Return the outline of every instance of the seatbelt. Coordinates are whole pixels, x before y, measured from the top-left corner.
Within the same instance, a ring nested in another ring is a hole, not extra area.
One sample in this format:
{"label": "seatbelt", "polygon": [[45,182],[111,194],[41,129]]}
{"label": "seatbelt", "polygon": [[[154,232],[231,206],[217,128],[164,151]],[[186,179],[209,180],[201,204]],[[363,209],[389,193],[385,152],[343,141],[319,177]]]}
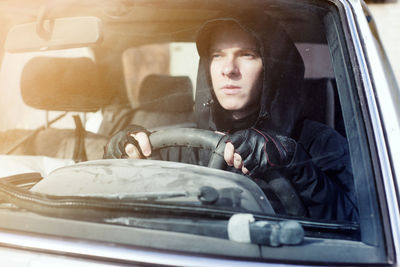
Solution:
{"label": "seatbelt", "polygon": [[68,112],[65,112],[54,119],[48,122],[46,122],[46,125],[41,126],[37,128],[32,132],[28,135],[27,135],[21,140],[7,151],[5,154],[8,155],[15,151],[16,149],[32,138],[41,131],[45,129],[51,125],[65,116]]}
{"label": "seatbelt", "polygon": [[73,115],[73,117],[75,124],[75,142],[73,155],[73,159],[76,163],[77,162],[87,161],[87,155],[85,145],[85,141],[86,131],[83,126],[82,122],[79,115]]}

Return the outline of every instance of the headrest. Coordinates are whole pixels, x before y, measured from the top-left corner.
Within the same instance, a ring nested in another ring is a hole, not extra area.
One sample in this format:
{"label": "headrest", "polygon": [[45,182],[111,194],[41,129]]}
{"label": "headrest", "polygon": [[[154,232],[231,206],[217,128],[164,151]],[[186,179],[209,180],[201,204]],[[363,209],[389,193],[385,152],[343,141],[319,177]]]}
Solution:
{"label": "headrest", "polygon": [[302,108],[302,115],[304,118],[320,122],[325,124],[335,129],[335,119],[336,113],[335,94],[336,88],[334,84],[334,80],[330,78],[318,78],[310,79],[304,79],[303,93],[304,97],[304,101]]}
{"label": "headrest", "polygon": [[171,112],[184,112],[193,111],[193,87],[190,78],[186,76],[173,76],[152,74],[146,77],[143,81],[139,89],[138,99],[134,100],[133,107],[147,110]]}
{"label": "headrest", "polygon": [[24,67],[21,77],[21,92],[24,102],[28,105],[35,108],[47,110],[90,112],[95,111],[111,102],[112,92],[104,89],[100,80],[97,67],[93,60],[87,57],[73,58],[35,57],[28,61]]}

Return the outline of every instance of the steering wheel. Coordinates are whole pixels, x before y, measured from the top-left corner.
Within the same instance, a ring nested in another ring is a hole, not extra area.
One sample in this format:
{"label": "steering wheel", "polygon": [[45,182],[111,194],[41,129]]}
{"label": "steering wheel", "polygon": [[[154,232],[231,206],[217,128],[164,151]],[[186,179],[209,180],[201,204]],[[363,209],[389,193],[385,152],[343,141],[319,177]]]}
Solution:
{"label": "steering wheel", "polygon": [[[175,147],[179,146],[199,148],[210,150],[212,153],[207,167],[219,169],[225,169],[227,165],[224,159],[224,153],[226,136],[207,130],[192,128],[170,128],[153,132],[149,137],[152,149],[156,150],[169,147]],[[288,215],[303,216],[307,216],[307,211],[299,195],[290,182],[284,176],[280,176],[267,183],[277,197]]]}
{"label": "steering wheel", "polygon": [[211,156],[209,160],[208,167],[212,168],[221,169],[226,169],[226,163],[224,159],[224,155],[225,143],[226,136],[221,134],[214,133],[214,132],[202,129],[192,128],[170,128],[153,132],[149,137],[152,149],[156,150],[168,147],[175,147],[179,146],[199,148],[210,150],[212,152]]}

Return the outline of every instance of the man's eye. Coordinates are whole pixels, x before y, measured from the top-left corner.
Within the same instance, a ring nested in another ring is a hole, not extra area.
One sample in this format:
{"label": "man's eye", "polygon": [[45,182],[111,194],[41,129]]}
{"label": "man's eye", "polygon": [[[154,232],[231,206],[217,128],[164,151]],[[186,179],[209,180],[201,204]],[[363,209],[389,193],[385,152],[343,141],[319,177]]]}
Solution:
{"label": "man's eye", "polygon": [[220,58],[221,56],[221,54],[217,53],[213,53],[211,57],[214,59],[216,58]]}
{"label": "man's eye", "polygon": [[243,52],[245,53],[242,53],[242,57],[251,58],[256,58],[257,57],[256,54],[247,52]]}

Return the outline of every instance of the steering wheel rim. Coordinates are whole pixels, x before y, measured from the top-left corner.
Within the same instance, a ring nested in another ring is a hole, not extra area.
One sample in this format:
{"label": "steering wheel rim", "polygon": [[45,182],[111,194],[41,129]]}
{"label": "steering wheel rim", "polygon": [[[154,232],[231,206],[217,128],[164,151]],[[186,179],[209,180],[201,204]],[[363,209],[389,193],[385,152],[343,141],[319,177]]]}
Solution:
{"label": "steering wheel rim", "polygon": [[225,169],[226,165],[223,154],[224,153],[226,136],[221,134],[206,130],[202,129],[192,128],[171,128],[169,129],[165,129],[154,132],[149,135],[150,142],[152,146],[152,149],[156,150],[169,147],[174,147],[178,146],[198,148],[206,149],[211,151],[212,153],[211,157],[209,161],[208,167],[212,168],[221,169]]}
{"label": "steering wheel rim", "polygon": [[[209,161],[208,168],[225,169],[226,165],[224,158],[225,141],[227,136],[203,129],[191,128],[170,128],[154,132],[149,135],[150,142],[154,150],[170,147],[182,146],[206,149],[213,151]],[[307,211],[298,193],[290,182],[284,176],[279,176],[268,182],[267,182],[278,198],[288,215],[301,216],[307,216]]]}

